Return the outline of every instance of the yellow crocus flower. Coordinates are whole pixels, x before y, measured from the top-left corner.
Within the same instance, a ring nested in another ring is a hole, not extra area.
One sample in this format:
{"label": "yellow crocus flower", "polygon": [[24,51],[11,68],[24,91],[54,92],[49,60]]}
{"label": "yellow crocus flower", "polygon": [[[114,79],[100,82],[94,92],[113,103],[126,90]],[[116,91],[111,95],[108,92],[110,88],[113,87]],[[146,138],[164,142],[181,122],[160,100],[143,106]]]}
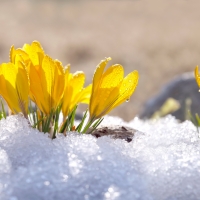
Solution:
{"label": "yellow crocus flower", "polygon": [[[11,47],[10,52],[10,62],[15,63],[15,60],[16,54],[20,59],[27,67],[28,73],[30,76],[30,66],[35,68],[36,70],[37,71],[40,67],[42,65],[42,61],[45,55],[42,47],[38,41],[34,41],[30,44],[32,45],[26,44],[24,44],[23,48],[21,48],[15,49],[14,46]],[[35,101],[35,99],[32,93],[33,89],[32,88],[36,89],[35,88],[34,85],[31,84],[30,93],[31,94],[29,94],[32,101]],[[40,88],[38,88],[38,89],[41,95],[42,94]]]}
{"label": "yellow crocus flower", "polygon": [[0,95],[4,98],[12,112],[16,114],[17,113],[22,112],[27,119],[28,109],[28,101],[29,87],[29,83],[28,79],[27,72],[23,63],[19,61],[20,59],[21,58],[17,58],[14,65],[14,63],[4,63],[0,65]]}
{"label": "yellow crocus flower", "polygon": [[195,78],[197,83],[198,87],[200,87],[200,75],[198,71],[198,67],[197,65],[194,71]]}
{"label": "yellow crocus flower", "polygon": [[51,58],[49,56],[45,55],[42,61],[41,66],[38,67],[38,69],[31,63],[30,62],[29,68],[30,88],[31,92],[31,96],[36,104],[42,112],[46,114],[47,115],[49,115],[51,111],[55,111],[58,106],[60,103],[63,95],[64,85],[65,80],[64,77],[64,71],[62,66],[60,62],[56,61],[55,61]]}
{"label": "yellow crocus flower", "polygon": [[118,64],[110,66],[104,73],[104,70],[106,66],[106,65],[111,58],[105,58],[107,59],[101,61],[96,70],[94,74],[93,81],[92,92],[89,107],[90,117],[90,121],[94,121],[96,119],[100,118],[125,101],[130,99],[130,97],[133,93],[134,92],[139,80],[139,75],[137,71],[134,71],[130,73],[124,78],[124,71],[122,66]]}
{"label": "yellow crocus flower", "polygon": [[85,80],[85,75],[83,72],[79,71],[73,74],[70,73],[70,66],[67,66],[65,73],[65,86],[63,98],[62,107],[63,119],[65,119],[73,110],[77,104],[82,103],[87,103],[88,105],[89,101],[91,92],[91,85],[85,88],[83,88]]}
{"label": "yellow crocus flower", "polygon": [[58,60],[53,60],[50,56],[46,55],[41,45],[38,41],[33,41],[30,45],[25,43],[22,49],[17,49],[15,50],[12,46],[10,53],[10,58],[12,62],[16,55],[19,55],[27,66],[28,76],[29,74],[30,88],[30,97],[32,101],[34,101],[40,110],[48,116],[52,110],[56,110],[61,101],[63,95],[65,78],[64,75],[64,69],[62,65]]}

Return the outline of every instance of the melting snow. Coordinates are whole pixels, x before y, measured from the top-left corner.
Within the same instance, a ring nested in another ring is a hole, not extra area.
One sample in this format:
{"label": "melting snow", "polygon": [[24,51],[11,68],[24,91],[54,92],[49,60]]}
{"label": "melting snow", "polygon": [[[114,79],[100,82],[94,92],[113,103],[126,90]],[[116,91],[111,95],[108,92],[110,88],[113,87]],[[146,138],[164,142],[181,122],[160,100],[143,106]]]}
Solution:
{"label": "melting snow", "polygon": [[129,126],[138,130],[132,142],[128,143],[120,139],[116,140],[110,138],[106,136],[97,139],[90,135],[83,135],[76,133],[69,133],[67,137],[60,135],[57,139],[53,140],[49,139],[47,134],[43,134],[30,127],[25,119],[20,116],[12,116],[0,121],[0,200],[51,200],[55,199],[62,200],[131,200],[139,199],[146,200],[192,200],[199,199],[200,195],[200,140],[195,127],[188,121],[180,124],[171,116],[155,121],[143,121],[137,118],[128,123],[124,123],[122,119],[114,117],[106,117],[102,125],[116,124]]}

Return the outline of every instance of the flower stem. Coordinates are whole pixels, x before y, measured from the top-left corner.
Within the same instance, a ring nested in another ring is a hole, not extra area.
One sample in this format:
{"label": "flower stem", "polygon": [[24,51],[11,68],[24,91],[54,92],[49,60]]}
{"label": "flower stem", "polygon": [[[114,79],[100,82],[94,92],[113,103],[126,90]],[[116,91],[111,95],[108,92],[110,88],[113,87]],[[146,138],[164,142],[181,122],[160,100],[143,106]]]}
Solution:
{"label": "flower stem", "polygon": [[95,120],[95,118],[89,118],[88,122],[87,123],[82,132],[82,133],[86,133],[86,132],[90,127]]}

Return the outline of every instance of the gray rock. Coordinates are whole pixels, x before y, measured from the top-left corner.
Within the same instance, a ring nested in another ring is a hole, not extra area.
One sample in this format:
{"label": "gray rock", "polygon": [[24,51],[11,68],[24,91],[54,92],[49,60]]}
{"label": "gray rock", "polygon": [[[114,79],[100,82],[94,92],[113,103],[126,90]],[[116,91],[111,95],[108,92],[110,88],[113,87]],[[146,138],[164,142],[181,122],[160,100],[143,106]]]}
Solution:
{"label": "gray rock", "polygon": [[[196,113],[200,114],[200,94],[198,91],[199,89],[197,85],[196,81],[194,77],[194,73],[190,72],[191,73],[185,73],[181,75],[176,77],[170,82],[165,86],[164,86],[159,94],[149,100],[145,105],[143,110],[139,115],[139,117],[143,119],[147,119],[151,117],[155,112],[159,110],[164,103],[168,98],[172,98],[176,100],[180,103],[180,108],[174,112],[170,113],[178,119],[182,121],[183,121],[188,118],[187,117],[188,111],[189,108],[193,115]],[[188,102],[192,102],[191,103],[188,108]]]}

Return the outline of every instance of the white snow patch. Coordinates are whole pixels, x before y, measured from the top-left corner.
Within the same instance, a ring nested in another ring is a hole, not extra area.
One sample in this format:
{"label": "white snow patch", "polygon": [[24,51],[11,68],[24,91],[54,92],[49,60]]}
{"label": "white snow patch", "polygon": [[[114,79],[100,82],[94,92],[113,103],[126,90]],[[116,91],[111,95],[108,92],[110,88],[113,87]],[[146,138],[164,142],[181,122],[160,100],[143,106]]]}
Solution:
{"label": "white snow patch", "polygon": [[138,130],[132,142],[128,143],[122,139],[115,140],[106,136],[97,139],[90,135],[83,135],[76,133],[69,133],[67,137],[60,135],[54,140],[49,139],[47,134],[41,133],[30,127],[26,120],[20,116],[12,116],[0,121],[0,200],[51,200],[55,199],[62,200],[132,200],[136,199],[147,200],[192,200],[199,199],[200,193],[200,141],[195,127],[188,121],[180,124],[171,116],[155,121],[142,121],[137,118],[128,123],[119,118],[109,116],[105,118],[101,126],[114,124],[119,125],[126,125]]}

